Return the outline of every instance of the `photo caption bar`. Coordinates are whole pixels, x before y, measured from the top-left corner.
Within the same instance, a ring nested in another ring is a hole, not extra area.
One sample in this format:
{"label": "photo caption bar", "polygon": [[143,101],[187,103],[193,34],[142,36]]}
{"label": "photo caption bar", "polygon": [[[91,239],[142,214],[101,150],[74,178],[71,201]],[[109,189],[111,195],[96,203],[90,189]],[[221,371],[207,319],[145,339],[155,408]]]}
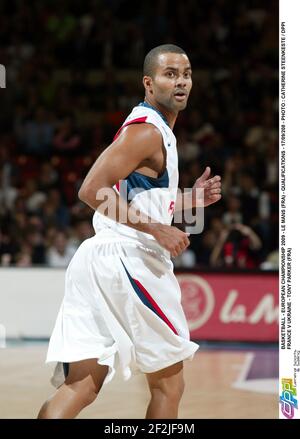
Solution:
{"label": "photo caption bar", "polygon": [[279,233],[280,263],[280,278],[279,291],[280,296],[279,347],[280,351],[279,394],[279,419],[300,419],[299,409],[300,351],[300,329],[298,316],[300,307],[299,293],[300,279],[296,266],[299,259],[299,249],[297,239],[299,227],[297,217],[295,213],[297,200],[299,199],[297,177],[299,173],[296,157],[299,140],[299,124],[298,117],[299,95],[299,76],[300,72],[298,54],[298,11],[294,10],[300,6],[292,0],[281,0],[280,5],[279,40],[279,55],[280,59],[279,82],[279,124],[280,130],[279,153],[279,165],[280,199],[279,203],[280,217]]}
{"label": "photo caption bar", "polygon": [[172,436],[172,438],[174,434],[184,435],[184,437],[196,434],[195,433],[195,427],[194,423],[167,422],[165,423],[144,423],[140,425],[139,423],[128,425],[121,424],[121,426],[119,422],[112,422],[104,426],[104,435],[121,435],[122,438],[125,435],[133,437],[145,437],[144,434],[148,434],[153,437],[155,435],[154,437],[168,436]]}

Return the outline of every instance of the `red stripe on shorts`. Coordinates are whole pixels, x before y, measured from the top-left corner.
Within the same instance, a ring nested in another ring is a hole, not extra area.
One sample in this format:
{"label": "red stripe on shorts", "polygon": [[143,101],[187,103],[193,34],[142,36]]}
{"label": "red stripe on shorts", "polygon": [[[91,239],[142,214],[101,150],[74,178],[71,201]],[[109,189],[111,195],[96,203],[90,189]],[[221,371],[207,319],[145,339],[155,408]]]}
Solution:
{"label": "red stripe on shorts", "polygon": [[163,312],[159,306],[151,296],[147,290],[145,288],[137,279],[133,279],[136,284],[140,289],[151,304],[156,311],[157,313],[165,322],[172,330],[177,336],[178,334],[176,330],[172,324]]}

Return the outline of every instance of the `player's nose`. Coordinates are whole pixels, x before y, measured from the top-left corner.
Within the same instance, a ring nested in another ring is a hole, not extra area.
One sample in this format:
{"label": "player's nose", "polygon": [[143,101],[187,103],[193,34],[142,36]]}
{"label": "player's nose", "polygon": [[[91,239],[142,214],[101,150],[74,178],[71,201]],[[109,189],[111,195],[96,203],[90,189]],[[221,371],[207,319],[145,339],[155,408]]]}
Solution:
{"label": "player's nose", "polygon": [[176,88],[181,89],[179,88],[183,88],[185,89],[187,85],[187,80],[183,75],[179,75],[177,78],[176,84]]}

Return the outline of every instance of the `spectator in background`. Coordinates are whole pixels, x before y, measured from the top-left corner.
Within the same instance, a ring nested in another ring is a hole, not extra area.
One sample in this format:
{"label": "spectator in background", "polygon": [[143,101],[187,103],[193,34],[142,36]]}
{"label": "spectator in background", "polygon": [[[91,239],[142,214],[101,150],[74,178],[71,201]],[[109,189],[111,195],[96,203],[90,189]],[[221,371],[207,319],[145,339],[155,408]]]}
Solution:
{"label": "spectator in background", "polygon": [[15,166],[11,157],[14,147],[14,143],[10,135],[0,135],[0,216],[2,212],[4,215],[6,211],[10,211],[13,209],[14,203],[18,195],[17,183],[17,172]]}
{"label": "spectator in background", "polygon": [[216,234],[215,234],[213,230],[209,229],[205,231],[204,231],[202,235],[201,236],[200,243],[199,247],[194,251],[197,255],[197,262],[203,266],[209,266],[211,254],[216,244],[217,240]]}
{"label": "spectator in background", "polygon": [[53,144],[56,150],[63,154],[78,152],[81,142],[81,138],[75,126],[75,123],[72,117],[68,116],[62,122],[59,126],[53,140]]}
{"label": "spectator in background", "polygon": [[[3,62],[7,68],[7,92],[1,94],[0,133],[0,166],[0,220],[5,241],[14,243],[12,249],[2,257],[14,264],[32,218],[39,216],[43,228],[38,232],[47,239],[47,229],[68,228],[75,223],[75,242],[79,244],[81,232],[77,231],[77,223],[91,216],[89,208],[75,199],[84,171],[82,165],[75,171],[72,156],[86,157],[87,149],[92,161],[105,149],[124,117],[128,107],[139,101],[143,88],[136,89],[137,66],[148,48],[165,40],[175,40],[179,29],[181,42],[191,50],[195,78],[190,108],[177,121],[178,154],[181,160],[180,179],[181,188],[192,186],[194,176],[199,175],[201,164],[207,161],[215,163],[213,172],[222,174],[224,203],[211,208],[206,220],[210,227],[202,234],[191,236],[191,247],[199,263],[207,265],[219,235],[216,219],[223,219],[226,224],[235,221],[250,226],[262,239],[263,247],[260,253],[264,261],[278,246],[278,128],[277,124],[278,102],[278,45],[276,16],[277,0],[265,2],[239,1],[239,6],[222,0],[214,2],[205,1],[205,9],[199,8],[194,0],[168,8],[168,2],[159,2],[157,8],[147,1],[136,3],[134,14],[123,8],[123,1],[103,2],[94,1],[90,4],[61,0],[48,2],[46,7],[32,7],[29,3],[4,0],[0,3],[1,41],[3,46],[0,50]],[[51,194],[48,207],[48,194],[51,189],[59,189],[60,196],[59,207]],[[36,170],[29,163],[44,156],[48,159]],[[32,183],[25,184],[28,176],[38,182],[35,189]],[[19,161],[19,154],[23,154],[30,160]],[[71,171],[77,175],[73,181],[68,180]],[[43,208],[42,198],[47,197]]]}
{"label": "spectator in background", "polygon": [[268,144],[265,156],[265,163],[264,161],[265,166],[266,184],[270,186],[273,186],[277,184],[278,178],[278,142],[274,142]]}
{"label": "spectator in background", "polygon": [[[42,265],[46,263],[46,250],[44,237],[42,233],[40,225],[40,221],[38,217],[33,218],[32,224],[29,225],[26,233],[25,240],[26,243],[30,249],[31,263],[34,264]],[[33,225],[36,222],[37,226]]]}
{"label": "spectator in background", "polygon": [[224,192],[228,194],[230,190],[234,194],[238,194],[239,188],[239,178],[242,173],[243,159],[241,154],[236,154],[226,160],[224,166]]}
{"label": "spectator in background", "polygon": [[18,267],[28,267],[32,266],[32,249],[30,245],[24,243],[19,251],[16,256],[16,264],[14,264]]}
{"label": "spectator in background", "polygon": [[25,187],[22,191],[23,195],[27,198],[26,199],[25,203],[27,212],[34,213],[38,212],[41,207],[45,202],[47,198],[46,194],[43,192],[38,190],[38,188],[36,180],[32,179],[28,179],[25,183]]}
{"label": "spectator in background", "polygon": [[257,220],[258,214],[258,210],[260,193],[253,176],[251,172],[245,172],[240,176],[239,183],[239,194],[241,202],[243,221],[249,224],[253,224],[252,221]]}
{"label": "spectator in background", "polygon": [[48,162],[43,162],[41,165],[39,174],[37,177],[39,190],[43,191],[41,192],[46,192],[51,189],[57,187],[59,183],[59,177],[58,173],[54,167]]}
{"label": "spectator in background", "polygon": [[260,264],[260,268],[263,270],[278,270],[279,268],[279,250],[277,249],[268,254],[265,260]]}
{"label": "spectator in background", "polygon": [[12,179],[7,180],[5,177],[5,167],[0,165],[0,215],[2,211],[4,213],[7,211],[11,211],[13,208],[16,199],[18,195],[18,190],[17,188],[10,185],[10,180]]}
{"label": "spectator in background", "polygon": [[227,199],[226,201],[226,205],[227,209],[223,215],[222,219],[224,224],[228,226],[235,223],[242,223],[243,219],[242,214],[240,208],[241,208],[241,204],[239,198],[233,195],[230,195]]}
{"label": "spectator in background", "polygon": [[41,156],[48,156],[50,152],[53,139],[54,131],[54,125],[52,121],[48,119],[48,114],[44,107],[39,107],[36,111],[33,117],[29,118],[24,124],[23,131],[25,150],[27,153],[36,155]]}
{"label": "spectator in background", "polygon": [[71,260],[76,251],[76,247],[72,246],[68,241],[66,233],[62,231],[57,231],[54,236],[53,242],[48,250],[47,255],[47,262],[50,267],[60,268],[66,268]]}
{"label": "spectator in background", "polygon": [[210,265],[210,259],[211,253],[217,242],[221,232],[223,230],[224,226],[221,220],[217,216],[213,216],[210,220],[207,228],[201,234],[191,236],[191,243],[190,247],[194,252],[196,259],[197,263],[201,265],[201,267],[206,267]]}
{"label": "spectator in background", "polygon": [[249,269],[259,267],[258,252],[261,247],[261,240],[251,228],[242,224],[235,224],[231,226],[223,229],[221,233],[218,241],[212,251],[210,259],[210,263],[212,267],[220,268],[224,267],[231,268]]}
{"label": "spectator in background", "polygon": [[267,149],[269,144],[273,144],[277,141],[278,134],[277,130],[274,124],[272,112],[268,111],[263,115],[261,123],[254,126],[250,127],[245,137],[245,144],[249,147],[256,147],[257,151],[265,153]]}
{"label": "spectator in background", "polygon": [[0,229],[0,265],[3,266],[8,266],[15,262],[15,256],[18,250],[18,248],[17,244],[10,233],[9,234],[9,230],[5,230],[3,226]]}
{"label": "spectator in background", "polygon": [[178,155],[179,161],[181,164],[181,166],[185,166],[186,162],[197,160],[201,151],[198,144],[194,141],[188,138],[187,132],[185,128],[183,127],[178,130],[177,137],[177,141]]}
{"label": "spectator in background", "polygon": [[194,268],[196,263],[196,256],[193,250],[189,248],[190,249],[187,249],[180,255],[173,259],[173,261],[175,268],[181,267],[186,268]]}
{"label": "spectator in background", "polygon": [[63,203],[61,192],[57,189],[51,189],[48,194],[48,198],[42,207],[42,212],[43,220],[46,226],[51,225],[56,225],[60,228],[64,228],[69,226],[70,220],[70,214],[69,210],[64,202]]}
{"label": "spectator in background", "polygon": [[70,237],[70,241],[74,247],[78,248],[81,243],[85,240],[93,236],[94,236],[95,233],[90,220],[81,220],[79,219],[76,223],[73,229],[73,234],[71,238]]}

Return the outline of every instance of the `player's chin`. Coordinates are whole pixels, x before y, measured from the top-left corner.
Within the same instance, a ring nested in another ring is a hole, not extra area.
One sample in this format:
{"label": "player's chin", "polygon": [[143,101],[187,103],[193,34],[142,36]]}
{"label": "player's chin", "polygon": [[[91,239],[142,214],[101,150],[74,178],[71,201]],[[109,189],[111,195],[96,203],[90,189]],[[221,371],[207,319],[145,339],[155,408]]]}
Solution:
{"label": "player's chin", "polygon": [[185,101],[179,102],[175,102],[175,105],[174,105],[177,111],[181,111],[185,109],[187,105],[187,99],[183,100]]}

